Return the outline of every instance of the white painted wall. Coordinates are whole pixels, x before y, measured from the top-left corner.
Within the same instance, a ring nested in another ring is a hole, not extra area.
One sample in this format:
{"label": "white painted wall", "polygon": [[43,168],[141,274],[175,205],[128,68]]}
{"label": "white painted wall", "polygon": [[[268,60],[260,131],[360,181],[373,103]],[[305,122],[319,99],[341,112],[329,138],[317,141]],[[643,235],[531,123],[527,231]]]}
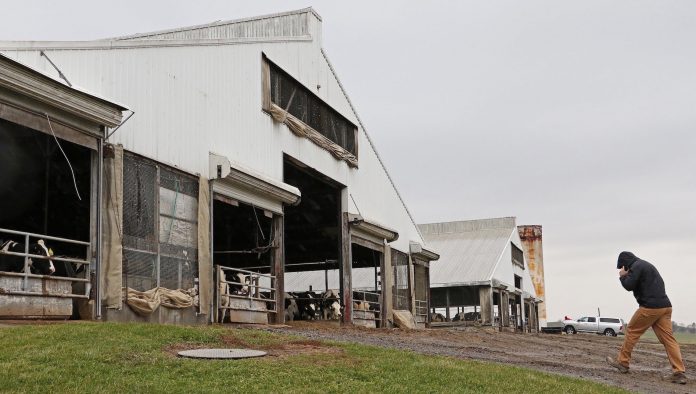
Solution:
{"label": "white painted wall", "polygon": [[[284,152],[348,187],[343,197],[344,211],[357,212],[347,193],[352,194],[363,216],[397,230],[401,237],[391,245],[399,250],[408,251],[409,241],[423,242],[369,144],[363,130],[359,128],[359,169],[352,169],[306,139],[297,137],[262,111],[261,66],[263,53],[347,118],[357,125],[358,121],[321,51],[321,21],[309,17],[309,30],[314,39],[306,41],[242,43],[244,44],[115,49],[47,50],[48,54],[73,84],[122,103],[135,111],[136,115],[112,137],[110,142],[123,144],[124,148],[193,173],[208,175],[208,153],[214,151],[276,180],[282,181]],[[57,74],[38,51],[2,50],[5,55],[52,75]]]}
{"label": "white painted wall", "polygon": [[514,286],[514,275],[522,276],[522,290],[536,297],[536,293],[533,285],[531,279],[525,258],[525,269],[523,270],[512,262],[511,249],[512,251],[511,244],[512,243],[523,251],[520,238],[516,228],[511,231],[510,241],[508,242],[494,273],[493,278],[503,282],[509,286],[508,290],[512,290]]}

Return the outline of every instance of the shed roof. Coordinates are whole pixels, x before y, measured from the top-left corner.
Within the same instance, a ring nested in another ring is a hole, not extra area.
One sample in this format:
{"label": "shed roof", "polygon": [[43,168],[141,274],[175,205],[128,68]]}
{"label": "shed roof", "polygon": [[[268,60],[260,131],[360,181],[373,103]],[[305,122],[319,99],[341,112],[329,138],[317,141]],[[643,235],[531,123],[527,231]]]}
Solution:
{"label": "shed roof", "polygon": [[431,287],[456,284],[468,284],[493,280],[493,275],[516,227],[516,219],[512,217],[501,218],[424,224],[418,226],[428,245],[439,252],[440,256],[439,262],[431,267],[430,277]]}

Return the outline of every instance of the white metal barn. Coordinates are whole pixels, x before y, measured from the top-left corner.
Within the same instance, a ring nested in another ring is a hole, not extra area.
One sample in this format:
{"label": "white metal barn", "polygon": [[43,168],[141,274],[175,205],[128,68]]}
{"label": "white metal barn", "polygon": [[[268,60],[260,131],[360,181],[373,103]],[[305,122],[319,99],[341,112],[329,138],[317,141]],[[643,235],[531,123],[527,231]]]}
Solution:
{"label": "white metal barn", "polygon": [[[432,311],[443,311],[445,321],[476,322],[485,325],[494,325],[525,330],[538,330],[537,305],[541,300],[536,294],[514,217],[425,224],[419,225],[421,231],[428,244],[440,252],[442,258],[430,271],[431,305]],[[451,317],[452,309],[457,309],[457,316]]]}
{"label": "white metal barn", "polygon": [[[105,303],[96,313],[109,320],[141,320],[166,322],[221,321],[228,314],[231,321],[285,321],[285,277],[294,284],[294,291],[312,293],[296,297],[298,305],[331,289],[340,297],[341,321],[376,326],[389,324],[392,309],[406,309],[426,322],[428,306],[427,267],[439,256],[428,249],[359,118],[322,45],[322,18],[310,8],[291,12],[93,41],[55,42],[0,42],[0,53],[59,78],[58,70],[72,83],[127,104],[135,114],[108,138],[105,160],[106,187],[104,229],[103,287],[97,300]],[[371,279],[357,287],[352,284],[352,276]]]}

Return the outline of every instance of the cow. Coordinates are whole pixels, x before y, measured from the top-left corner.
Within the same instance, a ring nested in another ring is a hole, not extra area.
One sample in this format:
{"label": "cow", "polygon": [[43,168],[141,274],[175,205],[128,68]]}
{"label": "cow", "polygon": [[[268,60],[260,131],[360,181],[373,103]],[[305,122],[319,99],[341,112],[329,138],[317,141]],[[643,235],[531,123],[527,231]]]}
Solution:
{"label": "cow", "polygon": [[430,319],[431,317],[431,322],[445,322],[445,316],[440,313],[431,313]]}
{"label": "cow", "polygon": [[[232,273],[231,279],[226,279],[231,283],[228,283],[229,289],[230,294],[237,295],[248,295],[250,290],[250,276],[237,272]],[[225,276],[227,277],[227,273]]]}
{"label": "cow", "polygon": [[303,320],[317,320],[319,312],[319,301],[314,293],[309,291],[307,292],[302,292],[294,293],[299,311],[300,318]]}
{"label": "cow", "polygon": [[453,322],[462,321],[478,321],[481,317],[479,312],[466,312],[468,313],[460,312],[462,313],[457,313],[453,319],[452,320]]}
{"label": "cow", "polygon": [[[47,258],[29,258],[27,268],[31,274],[46,275],[52,275],[56,270],[52,260],[53,253],[50,249],[46,247],[44,240],[41,239],[36,242],[29,245],[29,255],[45,256]],[[5,254],[6,252],[25,253],[25,245],[11,240],[8,240],[0,244],[0,271],[11,272],[23,272],[25,268],[23,256],[9,255]]]}
{"label": "cow", "polygon": [[341,312],[340,297],[337,291],[333,290],[326,290],[322,295],[322,299],[321,306],[322,316],[324,320],[338,320],[342,316]]}
{"label": "cow", "polygon": [[361,311],[359,310],[365,311],[369,311],[371,308],[370,304],[366,301],[357,300],[353,302],[353,310],[356,311]]}
{"label": "cow", "polygon": [[294,296],[288,293],[284,293],[285,302],[284,309],[285,321],[294,321],[295,317],[299,317],[299,309],[296,300]]}

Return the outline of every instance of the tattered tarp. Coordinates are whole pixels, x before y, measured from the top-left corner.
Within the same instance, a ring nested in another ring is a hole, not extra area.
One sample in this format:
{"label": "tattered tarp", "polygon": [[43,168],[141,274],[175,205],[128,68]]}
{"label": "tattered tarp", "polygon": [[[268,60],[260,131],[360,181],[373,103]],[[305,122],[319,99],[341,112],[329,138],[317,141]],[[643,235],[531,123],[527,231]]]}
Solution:
{"label": "tattered tarp", "polygon": [[190,307],[194,305],[194,294],[190,294],[194,291],[174,290],[168,289],[161,287],[157,287],[143,292],[128,288],[123,290],[126,302],[133,311],[141,315],[148,315],[154,312],[160,305],[168,308],[181,309]]}
{"label": "tattered tarp", "polygon": [[358,167],[358,161],[356,156],[346,150],[342,147],[321,134],[287,112],[276,104],[271,103],[269,111],[275,121],[286,124],[291,131],[296,135],[310,140],[322,148],[330,152],[335,157],[340,160],[346,161],[351,167]]}

